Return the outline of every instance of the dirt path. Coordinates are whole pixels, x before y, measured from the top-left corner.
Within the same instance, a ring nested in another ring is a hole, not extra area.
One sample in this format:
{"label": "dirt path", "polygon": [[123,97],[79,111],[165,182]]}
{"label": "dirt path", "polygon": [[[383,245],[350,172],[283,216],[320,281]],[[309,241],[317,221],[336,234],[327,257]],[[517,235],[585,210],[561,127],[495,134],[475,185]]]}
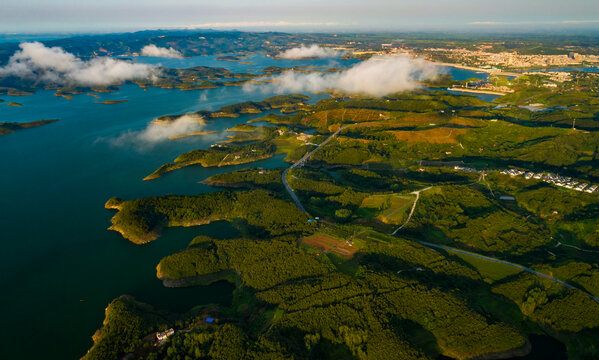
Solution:
{"label": "dirt path", "polygon": [[410,193],[416,195],[416,198],[413,204],[408,217],[404,223],[394,231],[388,235],[396,235],[396,233],[407,225],[410,221],[412,217],[419,199],[420,193],[421,192],[426,191],[432,188],[433,187],[429,187]]}

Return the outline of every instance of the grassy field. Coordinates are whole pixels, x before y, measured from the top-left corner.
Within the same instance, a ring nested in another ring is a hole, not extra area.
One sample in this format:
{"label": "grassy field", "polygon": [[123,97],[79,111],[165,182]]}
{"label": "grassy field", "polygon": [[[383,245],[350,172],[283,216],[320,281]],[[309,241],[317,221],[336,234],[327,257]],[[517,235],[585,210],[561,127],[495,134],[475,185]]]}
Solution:
{"label": "grassy field", "polygon": [[405,220],[409,210],[414,200],[414,196],[402,196],[395,194],[391,194],[389,195],[373,195],[365,198],[360,207],[363,208],[375,209],[380,210],[376,218],[385,223],[395,225],[400,224]]}
{"label": "grassy field", "polygon": [[493,262],[478,258],[461,254],[455,254],[460,258],[465,261],[476,269],[486,281],[491,283],[521,272],[521,270],[505,265],[498,263]]}

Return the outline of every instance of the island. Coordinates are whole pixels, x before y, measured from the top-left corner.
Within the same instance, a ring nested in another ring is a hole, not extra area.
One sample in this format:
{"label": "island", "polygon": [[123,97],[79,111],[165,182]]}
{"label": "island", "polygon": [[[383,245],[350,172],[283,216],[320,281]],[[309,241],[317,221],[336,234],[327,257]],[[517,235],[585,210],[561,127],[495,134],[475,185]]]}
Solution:
{"label": "island", "polygon": [[4,135],[12,133],[16,131],[31,128],[38,127],[59,121],[56,119],[48,119],[46,120],[39,120],[28,122],[0,122],[0,135]]}
{"label": "island", "polygon": [[109,104],[109,105],[113,104],[117,104],[129,101],[130,100],[105,100],[107,101],[93,102],[96,104]]}
{"label": "island", "polygon": [[221,56],[216,58],[217,61],[230,61],[234,62],[241,61],[241,58],[237,56],[227,55],[225,56]]}
{"label": "island", "polygon": [[144,180],[150,180],[158,178],[168,172],[192,165],[200,165],[204,167],[217,167],[244,164],[253,162],[269,158],[275,154],[276,146],[269,142],[266,141],[253,144],[240,146],[220,145],[213,145],[210,149],[202,150],[194,150],[183,154],[176,158],[174,162],[163,165],[151,174],[144,178]]}

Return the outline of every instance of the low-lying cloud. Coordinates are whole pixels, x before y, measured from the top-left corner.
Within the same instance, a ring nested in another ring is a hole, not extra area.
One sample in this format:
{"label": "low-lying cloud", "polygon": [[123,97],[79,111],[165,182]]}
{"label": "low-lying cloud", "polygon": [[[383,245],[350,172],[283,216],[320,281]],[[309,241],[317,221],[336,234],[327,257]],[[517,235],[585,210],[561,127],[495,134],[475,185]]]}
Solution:
{"label": "low-lying cloud", "polygon": [[324,48],[319,46],[315,44],[308,47],[302,44],[300,47],[292,48],[285,51],[276,56],[277,58],[284,59],[290,59],[294,60],[309,59],[331,57],[337,56],[341,54],[340,52],[334,49],[330,48]]}
{"label": "low-lying cloud", "polygon": [[[419,81],[435,78],[439,73],[439,68],[433,63],[420,59],[416,59],[406,56],[382,56],[373,58],[355,65],[349,69],[334,73],[301,73],[293,71],[288,71],[272,78],[270,83],[263,86],[264,91],[272,91],[279,93],[311,92],[313,93],[331,89],[335,89],[350,93],[377,96],[381,96],[402,91],[412,90],[420,86]],[[255,91],[258,87],[252,84],[248,84],[243,88],[247,91]]]}
{"label": "low-lying cloud", "polygon": [[59,47],[47,47],[38,41],[19,44],[20,49],[11,56],[7,65],[0,67],[0,76],[11,76],[54,84],[72,84],[86,86],[104,86],[118,84],[128,80],[147,78],[153,76],[156,70],[152,65],[132,63],[105,57],[97,57],[90,60],[84,61]]}
{"label": "low-lying cloud", "polygon": [[195,114],[185,114],[172,121],[166,122],[152,122],[147,125],[145,129],[134,131],[129,131],[117,137],[108,140],[112,145],[119,146],[150,147],[160,142],[167,141],[170,137],[174,137],[188,133],[202,130],[206,123],[203,118]]}
{"label": "low-lying cloud", "polygon": [[173,58],[183,58],[182,54],[178,51],[171,47],[169,48],[165,48],[159,47],[153,44],[144,46],[141,50],[141,55],[144,56],[156,57]]}

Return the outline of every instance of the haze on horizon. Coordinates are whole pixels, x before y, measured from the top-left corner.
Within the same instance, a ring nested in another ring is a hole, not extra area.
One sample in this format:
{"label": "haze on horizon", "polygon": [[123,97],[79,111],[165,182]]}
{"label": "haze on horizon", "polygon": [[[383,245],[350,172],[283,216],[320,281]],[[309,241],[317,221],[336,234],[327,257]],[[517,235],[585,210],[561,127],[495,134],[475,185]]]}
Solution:
{"label": "haze on horizon", "polygon": [[0,33],[73,32],[107,32],[149,29],[190,28],[237,29],[243,30],[320,31],[428,31],[451,30],[484,32],[525,30],[599,30],[599,3],[586,0],[503,0],[430,0],[416,1],[394,0],[372,0],[368,2],[357,0],[259,0],[243,3],[233,0],[210,1],[204,0],[176,0],[167,2],[159,0],[131,0],[127,1],[109,0],[94,3],[75,0],[4,0],[0,14]]}

